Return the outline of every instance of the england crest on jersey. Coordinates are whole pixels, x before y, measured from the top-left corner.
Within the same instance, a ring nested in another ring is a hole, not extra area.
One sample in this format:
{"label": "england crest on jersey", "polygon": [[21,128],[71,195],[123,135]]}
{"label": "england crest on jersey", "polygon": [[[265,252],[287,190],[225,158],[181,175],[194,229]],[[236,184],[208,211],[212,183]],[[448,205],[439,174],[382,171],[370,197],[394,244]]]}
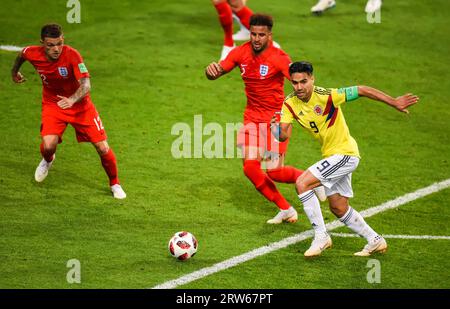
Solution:
{"label": "england crest on jersey", "polygon": [[67,77],[68,75],[68,71],[66,67],[58,67],[58,71],[61,76],[63,77]]}
{"label": "england crest on jersey", "polygon": [[267,75],[269,70],[269,67],[266,65],[260,65],[260,75],[263,77]]}

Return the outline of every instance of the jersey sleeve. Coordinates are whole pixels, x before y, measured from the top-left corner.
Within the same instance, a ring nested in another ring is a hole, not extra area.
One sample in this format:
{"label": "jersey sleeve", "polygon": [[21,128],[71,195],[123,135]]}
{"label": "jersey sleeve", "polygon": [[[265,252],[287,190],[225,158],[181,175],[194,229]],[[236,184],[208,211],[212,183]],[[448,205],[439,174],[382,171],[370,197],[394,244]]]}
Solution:
{"label": "jersey sleeve", "polygon": [[289,104],[288,101],[286,102],[284,102],[282,107],[280,123],[289,123],[289,124],[293,122],[294,118],[291,111],[286,104]]}
{"label": "jersey sleeve", "polygon": [[219,63],[226,73],[227,72],[228,72],[238,65],[239,65],[239,60],[238,62],[239,56],[239,48],[234,48],[228,55],[226,58]]}
{"label": "jersey sleeve", "polygon": [[27,46],[22,49],[21,54],[22,58],[28,61],[30,61],[31,58],[32,46]]}
{"label": "jersey sleeve", "polygon": [[337,107],[343,103],[355,100],[359,97],[358,94],[358,90],[357,86],[353,86],[351,87],[347,87],[336,89],[332,89],[331,93],[334,105]]}
{"label": "jersey sleeve", "polygon": [[80,80],[82,78],[89,78],[90,76],[87,68],[85,65],[81,56],[76,50],[72,50],[70,61],[76,80]]}
{"label": "jersey sleeve", "polygon": [[290,80],[289,68],[292,61],[288,54],[287,54],[284,52],[282,52],[282,53],[279,59],[280,59],[278,64],[279,66],[280,71],[282,72],[285,77],[286,78]]}

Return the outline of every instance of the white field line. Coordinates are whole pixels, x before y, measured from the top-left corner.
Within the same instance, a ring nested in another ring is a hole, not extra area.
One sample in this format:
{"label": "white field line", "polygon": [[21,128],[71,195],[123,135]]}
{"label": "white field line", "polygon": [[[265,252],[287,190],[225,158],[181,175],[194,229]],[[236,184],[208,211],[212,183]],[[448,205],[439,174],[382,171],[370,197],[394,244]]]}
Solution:
{"label": "white field line", "polygon": [[[387,239],[409,239],[430,240],[450,240],[450,236],[444,236],[424,235],[396,235],[382,234],[383,237]],[[331,236],[342,237],[360,237],[360,236],[356,234],[346,233],[330,233]]]}
{"label": "white field line", "polygon": [[11,51],[15,52],[20,51],[24,48],[22,47],[21,47],[10,45],[0,45],[0,50]]}
{"label": "white field line", "polygon": [[[173,280],[168,281],[153,287],[153,289],[171,289],[189,283],[207,276],[232,267],[266,254],[286,247],[312,237],[313,235],[313,230],[308,230],[295,235],[253,250],[207,267],[201,269]],[[385,211],[396,208],[415,200],[444,189],[450,187],[450,178],[432,185],[404,195],[379,205],[360,212],[361,215],[366,218]],[[338,220],[333,221],[333,222],[326,224],[327,230],[330,231],[345,225]]]}

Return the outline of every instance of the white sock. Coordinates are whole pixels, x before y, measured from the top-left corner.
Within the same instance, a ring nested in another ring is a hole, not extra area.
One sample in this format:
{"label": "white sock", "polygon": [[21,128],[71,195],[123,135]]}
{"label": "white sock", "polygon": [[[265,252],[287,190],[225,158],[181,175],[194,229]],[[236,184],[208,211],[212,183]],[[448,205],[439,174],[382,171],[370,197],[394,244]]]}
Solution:
{"label": "white sock", "polygon": [[355,210],[350,206],[344,216],[338,219],[352,230],[359,235],[363,237],[369,242],[373,241],[378,234],[367,224],[362,216]]}
{"label": "white sock", "polygon": [[326,229],[324,221],[321,210],[319,201],[315,194],[313,190],[308,191],[303,193],[298,196],[303,205],[304,210],[315,232],[316,236],[322,236],[326,233]]}

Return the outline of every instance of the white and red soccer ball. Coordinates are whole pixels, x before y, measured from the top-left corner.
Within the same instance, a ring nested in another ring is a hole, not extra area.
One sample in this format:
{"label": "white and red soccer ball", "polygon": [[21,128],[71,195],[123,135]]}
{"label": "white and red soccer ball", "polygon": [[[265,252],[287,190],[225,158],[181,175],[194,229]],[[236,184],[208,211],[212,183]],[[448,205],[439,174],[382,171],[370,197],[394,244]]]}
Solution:
{"label": "white and red soccer ball", "polygon": [[174,235],[169,242],[168,247],[170,254],[179,260],[186,260],[194,256],[197,251],[198,243],[194,235],[186,231],[182,231],[174,234]]}

